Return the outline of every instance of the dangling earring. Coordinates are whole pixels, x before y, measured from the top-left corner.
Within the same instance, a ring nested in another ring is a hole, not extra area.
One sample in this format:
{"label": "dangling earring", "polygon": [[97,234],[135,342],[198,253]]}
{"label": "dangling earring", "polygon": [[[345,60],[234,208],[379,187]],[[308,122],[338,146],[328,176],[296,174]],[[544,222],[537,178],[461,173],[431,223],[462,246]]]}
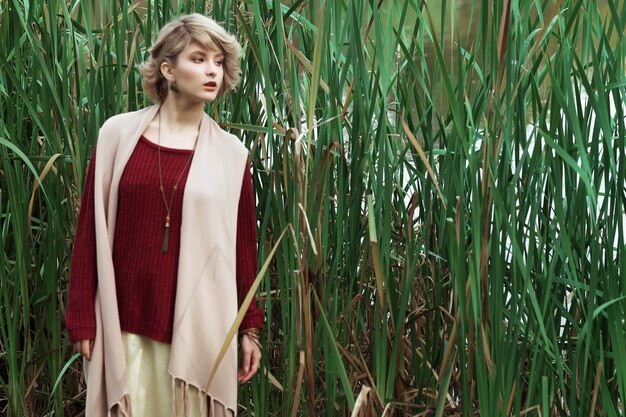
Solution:
{"label": "dangling earring", "polygon": [[170,85],[169,88],[171,91],[178,93],[179,91],[176,84],[176,80],[174,79]]}

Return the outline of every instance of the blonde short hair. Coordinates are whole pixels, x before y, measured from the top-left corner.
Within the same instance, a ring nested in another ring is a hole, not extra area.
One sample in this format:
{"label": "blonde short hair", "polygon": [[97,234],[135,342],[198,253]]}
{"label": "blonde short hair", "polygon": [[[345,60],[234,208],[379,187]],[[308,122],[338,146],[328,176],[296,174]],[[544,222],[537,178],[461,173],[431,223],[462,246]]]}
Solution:
{"label": "blonde short hair", "polygon": [[175,67],[178,56],[189,44],[195,41],[207,48],[217,46],[224,54],[224,78],[218,94],[220,96],[237,85],[240,79],[241,57],[241,47],[236,38],[230,34],[214,20],[198,13],[183,15],[171,21],[161,28],[156,43],[149,49],[150,57],[137,67],[143,79],[142,83],[144,90],[154,102],[161,103],[166,99],[169,92],[168,82],[161,72],[160,68],[162,63],[166,62]]}

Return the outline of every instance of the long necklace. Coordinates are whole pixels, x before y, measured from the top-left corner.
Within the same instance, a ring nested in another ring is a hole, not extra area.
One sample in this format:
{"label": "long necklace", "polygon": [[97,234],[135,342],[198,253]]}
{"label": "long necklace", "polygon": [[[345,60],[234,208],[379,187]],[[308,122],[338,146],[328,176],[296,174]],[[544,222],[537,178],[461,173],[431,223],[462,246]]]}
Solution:
{"label": "long necklace", "polygon": [[160,190],[163,200],[164,205],[166,210],[166,214],[164,226],[164,236],[161,251],[164,253],[168,252],[169,244],[170,215],[174,197],[178,187],[178,185],[185,171],[193,158],[199,135],[199,128],[194,142],[194,146],[190,155],[179,175],[174,185],[170,199],[168,203],[165,195],[162,172],[160,151],[161,123],[161,116],[159,110],[158,137],[158,144],[157,151],[160,186]]}

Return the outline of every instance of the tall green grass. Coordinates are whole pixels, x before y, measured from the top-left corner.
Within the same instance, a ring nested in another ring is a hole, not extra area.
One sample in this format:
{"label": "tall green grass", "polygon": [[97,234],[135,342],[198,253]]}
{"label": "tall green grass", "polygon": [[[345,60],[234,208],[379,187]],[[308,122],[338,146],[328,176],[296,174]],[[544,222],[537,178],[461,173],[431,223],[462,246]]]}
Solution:
{"label": "tall green grass", "polygon": [[625,29],[626,8],[621,0],[442,2],[440,10],[419,0],[263,1],[186,1],[114,2],[0,0],[0,273],[0,414],[9,416],[78,415],[86,397],[79,362],[69,349],[63,326],[69,260],[86,165],[100,125],[110,115],[147,105],[135,64],[143,60],[158,27],[177,14],[203,10],[238,34],[244,48],[243,81],[238,90],[207,110],[251,149],[259,224],[259,261],[265,261],[278,237],[287,230],[261,286],[259,297],[267,312],[261,374],[240,390],[241,414],[260,416],[426,415],[501,416],[518,415],[623,416],[626,397],[625,283],[626,123]]}

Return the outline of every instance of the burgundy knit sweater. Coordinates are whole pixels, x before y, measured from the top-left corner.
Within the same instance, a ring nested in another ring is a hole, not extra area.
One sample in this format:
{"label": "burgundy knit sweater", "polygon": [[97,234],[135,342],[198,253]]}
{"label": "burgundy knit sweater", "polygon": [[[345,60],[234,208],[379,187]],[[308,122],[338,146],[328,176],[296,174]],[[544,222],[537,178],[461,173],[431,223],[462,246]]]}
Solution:
{"label": "burgundy knit sweater", "polygon": [[[180,239],[183,195],[189,169],[188,160],[192,151],[161,147],[161,162],[165,201],[171,205],[170,212],[169,247],[166,253],[162,252],[166,208],[160,188],[157,153],[158,146],[142,136],[126,166],[119,183],[119,198],[113,252],[118,306],[122,331],[143,335],[160,342],[170,343],[172,336]],[[66,324],[71,342],[94,338],[96,333],[95,310],[95,297],[97,282],[93,188],[94,188],[95,150],[87,174],[71,261],[69,299],[66,317]],[[256,236],[256,224],[250,167],[246,164],[238,209],[236,256],[236,268],[238,300],[241,304],[255,278],[257,265]],[[264,313],[254,298],[239,328],[263,327]],[[180,175],[177,190],[172,197],[173,187]]]}

